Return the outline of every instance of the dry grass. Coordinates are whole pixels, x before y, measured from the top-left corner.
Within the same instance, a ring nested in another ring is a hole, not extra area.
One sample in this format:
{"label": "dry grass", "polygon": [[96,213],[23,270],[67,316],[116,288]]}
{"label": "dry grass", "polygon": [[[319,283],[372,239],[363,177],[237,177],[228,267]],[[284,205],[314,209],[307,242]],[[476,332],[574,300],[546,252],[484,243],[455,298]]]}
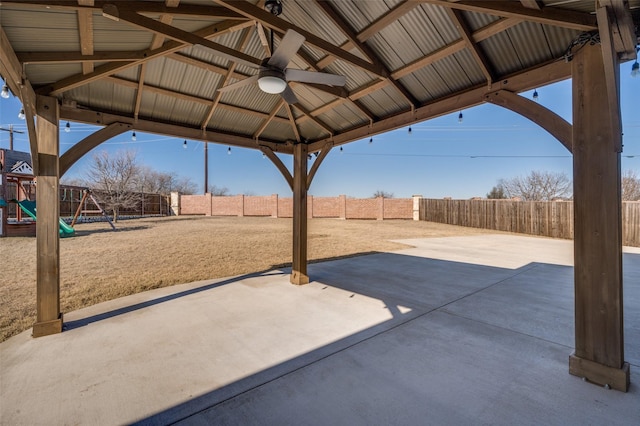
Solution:
{"label": "dry grass", "polygon": [[[119,222],[117,232],[112,232],[106,223],[76,225],[78,236],[61,240],[61,310],[67,312],[115,298],[147,290],[176,284],[254,272],[290,265],[291,260],[292,224],[289,219],[218,217],[176,217],[170,218],[151,218]],[[376,251],[387,251],[406,247],[388,240],[395,239],[480,234],[488,231],[426,222],[402,221],[369,221],[325,219],[314,219],[309,221],[309,260],[316,260],[347,256]],[[35,322],[36,238],[0,238],[0,257],[2,268],[0,276],[0,342],[30,327]]]}

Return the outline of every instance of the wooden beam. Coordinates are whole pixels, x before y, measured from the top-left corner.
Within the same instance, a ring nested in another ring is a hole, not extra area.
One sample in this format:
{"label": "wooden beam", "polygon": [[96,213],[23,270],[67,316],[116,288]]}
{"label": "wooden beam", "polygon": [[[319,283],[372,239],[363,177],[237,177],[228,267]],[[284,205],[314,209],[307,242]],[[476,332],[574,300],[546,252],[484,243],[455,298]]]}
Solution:
{"label": "wooden beam", "polygon": [[421,3],[411,0],[405,0],[395,6],[388,12],[379,17],[361,31],[358,35],[358,41],[364,42],[383,29],[392,23],[397,21],[401,17],[408,13]]}
{"label": "wooden beam", "polygon": [[612,132],[621,136],[616,139],[620,143],[616,148],[616,152],[622,152],[622,126],[621,117],[619,109],[620,102],[619,83],[619,62],[614,45],[614,36],[611,24],[612,16],[608,7],[600,7],[596,10],[596,14],[598,21],[603,59],[604,74],[607,91],[607,117],[611,123]]}
{"label": "wooden beam", "polygon": [[[586,44],[575,53],[572,62],[573,115],[574,225],[575,352],[569,359],[569,372],[592,382],[626,392],[629,388],[630,378],[629,366],[624,359],[622,248],[620,155],[618,151],[621,135],[615,132],[610,121],[601,118],[609,114],[608,89],[601,46]],[[620,114],[619,104],[614,113]]]}
{"label": "wooden beam", "polygon": [[307,232],[307,186],[308,148],[307,144],[302,143],[298,143],[293,146],[294,162],[293,191],[293,252],[292,269],[290,279],[291,283],[298,285],[303,285],[309,283],[309,279],[307,271],[307,241],[308,237]]}
{"label": "wooden beam", "polygon": [[15,54],[22,64],[54,64],[77,63],[110,62],[123,62],[146,59],[146,51],[115,51],[95,52],[90,55],[85,55],[80,52],[61,52],[57,51],[51,52],[41,52],[37,51],[29,52],[19,52]]}
{"label": "wooden beam", "polygon": [[38,154],[39,169],[37,177],[38,189],[36,193],[37,210],[36,233],[37,264],[36,309],[36,322],[33,326],[32,337],[39,337],[61,332],[63,323],[62,313],[60,311],[60,258],[59,225],[59,111],[57,98],[38,96],[36,102],[38,142]]}
{"label": "wooden beam", "polygon": [[75,144],[60,156],[59,165],[59,176],[61,177],[81,158],[93,149],[102,143],[116,136],[132,129],[134,127],[130,124],[119,123],[117,122],[109,125],[91,134]]}
{"label": "wooden beam", "polygon": [[250,67],[259,67],[261,64],[261,60],[239,52],[233,49],[194,34],[163,23],[129,10],[117,7],[116,5],[111,4],[103,6],[103,15],[117,21],[125,21],[133,25],[185,44],[186,45],[201,45],[211,50],[218,56],[231,61]]}
{"label": "wooden beam", "polygon": [[294,106],[301,112],[306,116],[319,127],[326,131],[329,135],[332,135],[333,133],[332,129],[330,128],[321,121],[312,115],[311,112],[298,103],[293,105]]}
{"label": "wooden beam", "polygon": [[597,24],[595,19],[592,15],[582,12],[578,12],[552,7],[547,7],[543,9],[531,9],[523,6],[517,2],[511,1],[492,1],[476,0],[472,1],[466,0],[451,2],[444,0],[423,0],[424,2],[443,7],[452,8],[498,16],[517,18],[526,21],[584,31],[589,31],[597,29]]}
{"label": "wooden beam", "polygon": [[539,0],[520,0],[520,1],[522,5],[523,6],[527,8],[540,10],[545,5]]}
{"label": "wooden beam", "polygon": [[283,32],[292,29],[305,37],[307,43],[336,57],[356,67],[364,70],[378,76],[383,76],[384,70],[354,55],[347,52],[304,29],[275,16],[247,2],[240,2],[228,0],[213,0],[213,1],[238,13],[250,19],[254,19],[268,27]]}
{"label": "wooden beam", "polygon": [[637,54],[635,49],[637,44],[637,39],[634,22],[631,13],[628,0],[598,0],[600,7],[606,7],[610,10],[611,30],[613,42],[615,49],[619,54],[620,59],[625,60],[631,60],[636,58]]}
{"label": "wooden beam", "polygon": [[293,131],[297,142],[300,143],[301,141],[301,137],[296,122],[293,112],[290,105],[285,102],[284,104],[285,108],[286,111],[289,117],[289,121],[291,125]]}
{"label": "wooden beam", "polygon": [[266,146],[260,144],[259,148],[270,160],[277,168],[281,173],[287,182],[292,191],[294,190],[293,178],[291,174],[287,168],[277,155],[276,156],[272,149]]}
{"label": "wooden beam", "polygon": [[484,53],[473,39],[472,33],[467,23],[462,11],[455,9],[447,9],[447,14],[457,29],[465,43],[476,63],[480,68],[486,79],[489,84],[493,83],[495,80],[495,73],[492,66]]}
{"label": "wooden beam", "polygon": [[307,178],[306,187],[308,191],[317,172],[317,171],[324,160],[331,150],[333,146],[329,143],[327,143],[320,152],[320,154],[316,158],[308,174]]}
{"label": "wooden beam", "polygon": [[[93,17],[92,10],[87,8],[82,9],[78,9],[77,13],[78,23],[78,30],[79,34],[81,51],[82,55],[93,55],[94,51]],[[83,74],[87,74],[93,71],[93,63],[87,62],[82,62],[82,68]],[[78,0],[78,4],[82,6],[93,6],[94,2],[93,0]]]}
{"label": "wooden beam", "polygon": [[[257,149],[255,140],[249,137],[216,131],[204,130],[198,127],[190,127],[159,121],[151,121],[140,118],[136,121],[133,117],[88,110],[63,105],[60,110],[61,119],[95,125],[107,126],[114,123],[130,124],[138,131],[169,136],[178,138],[204,141],[237,147]],[[264,139],[260,141],[261,144],[267,146],[275,152],[292,153],[291,147],[278,141]],[[282,119],[285,123],[287,120]]]}
{"label": "wooden beam", "polygon": [[571,124],[552,111],[533,101],[506,90],[499,90],[490,93],[485,96],[486,101],[513,111],[527,118],[537,124],[559,140],[568,151],[572,153],[572,136],[573,132]]}
{"label": "wooden beam", "polygon": [[280,99],[272,110],[269,115],[263,122],[260,127],[253,135],[253,139],[258,139],[272,120],[273,120],[277,113],[282,107],[282,106],[285,102],[284,99],[280,98]]}
{"label": "wooden beam", "polygon": [[[151,51],[145,52],[142,59],[119,63],[110,63],[98,67],[91,73],[86,75],[80,74],[68,77],[49,85],[38,88],[37,92],[41,94],[50,95],[57,95],[69,90],[76,88],[140,64],[164,56],[182,49],[187,45],[176,41],[170,41],[163,44],[161,48]],[[239,24],[238,21],[231,21],[212,25],[197,31],[192,34],[202,37],[209,37],[216,36],[240,29],[250,25],[245,22]]]}
{"label": "wooden beam", "polygon": [[[229,68],[222,67],[196,58],[193,58],[181,53],[173,53],[169,55],[166,58],[204,69],[218,74],[225,75],[229,72]],[[248,77],[251,75],[238,72],[235,69],[231,76],[232,79],[240,80]]]}
{"label": "wooden beam", "polygon": [[360,126],[344,132],[335,134],[330,137],[316,140],[311,144],[309,150],[314,151],[321,149],[327,141],[332,141],[334,146],[339,145],[406,126],[471,107],[485,102],[485,96],[489,93],[502,89],[517,93],[569,78],[571,74],[571,65],[562,61],[554,61],[545,65],[502,78],[499,82],[493,84],[489,87],[482,85],[476,87],[421,106],[414,111],[408,111],[380,120],[369,125]]}

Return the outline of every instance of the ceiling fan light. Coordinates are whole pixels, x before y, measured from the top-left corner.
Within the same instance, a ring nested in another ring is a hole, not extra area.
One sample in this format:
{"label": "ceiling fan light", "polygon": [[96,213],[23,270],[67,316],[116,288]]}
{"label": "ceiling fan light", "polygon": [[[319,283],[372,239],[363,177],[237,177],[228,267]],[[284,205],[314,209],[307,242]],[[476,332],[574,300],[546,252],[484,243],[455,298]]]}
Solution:
{"label": "ceiling fan light", "polygon": [[273,94],[277,94],[281,93],[286,89],[287,85],[286,81],[276,76],[265,75],[259,78],[258,83],[261,90],[267,93]]}

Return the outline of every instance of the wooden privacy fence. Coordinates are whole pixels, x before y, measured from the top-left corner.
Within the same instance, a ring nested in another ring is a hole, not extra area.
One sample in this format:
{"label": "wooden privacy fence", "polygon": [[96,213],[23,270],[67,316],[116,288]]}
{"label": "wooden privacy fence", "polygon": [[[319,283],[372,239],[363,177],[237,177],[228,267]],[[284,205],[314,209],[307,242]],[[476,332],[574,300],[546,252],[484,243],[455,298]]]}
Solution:
{"label": "wooden privacy fence", "polygon": [[[568,239],[573,239],[573,201],[533,202],[506,200],[468,200],[424,199],[420,200],[419,220],[471,227]],[[640,202],[622,202],[622,213],[623,245],[640,247]]]}

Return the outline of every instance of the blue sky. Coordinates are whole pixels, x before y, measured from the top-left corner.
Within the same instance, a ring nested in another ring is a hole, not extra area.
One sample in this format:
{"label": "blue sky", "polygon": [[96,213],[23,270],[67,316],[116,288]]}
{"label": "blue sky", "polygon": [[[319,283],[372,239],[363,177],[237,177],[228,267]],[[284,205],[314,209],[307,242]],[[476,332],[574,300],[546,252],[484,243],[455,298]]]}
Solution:
{"label": "blue sky", "polygon": [[[319,169],[310,189],[310,195],[331,196],[342,194],[355,197],[369,197],[377,190],[391,192],[397,197],[408,197],[416,193],[431,198],[453,197],[462,199],[486,195],[499,179],[525,175],[534,169],[572,174],[572,159],[561,143],[529,120],[502,108],[488,104],[462,111],[464,122],[458,123],[458,112],[412,126],[411,135],[406,128],[375,136],[370,144],[368,138],[332,150]],[[237,194],[291,196],[291,191],[276,167],[258,151],[232,147],[230,156],[226,145],[209,144],[209,182]],[[203,143],[189,139],[185,150],[181,139],[137,132],[137,140],[133,142],[130,131],[102,144],[95,151],[106,150],[110,152],[126,149],[136,150],[139,162],[157,170],[190,177],[202,190],[204,171]],[[622,170],[632,169],[640,173],[640,113],[635,109],[640,95],[640,78],[630,77],[631,63],[621,64],[621,96],[624,143]],[[538,89],[539,102],[571,122],[571,81],[567,80]],[[0,126],[7,128],[12,123],[17,130],[26,132],[14,136],[15,149],[29,152],[25,122],[16,118],[21,107],[18,99],[0,99]],[[60,131],[61,153],[98,128],[71,122],[71,132]],[[91,152],[70,169],[65,178],[82,177],[91,158]],[[0,132],[0,148],[8,148],[9,132]],[[281,157],[288,167],[292,167],[292,158],[286,155]],[[532,91],[521,94],[531,98]]]}

